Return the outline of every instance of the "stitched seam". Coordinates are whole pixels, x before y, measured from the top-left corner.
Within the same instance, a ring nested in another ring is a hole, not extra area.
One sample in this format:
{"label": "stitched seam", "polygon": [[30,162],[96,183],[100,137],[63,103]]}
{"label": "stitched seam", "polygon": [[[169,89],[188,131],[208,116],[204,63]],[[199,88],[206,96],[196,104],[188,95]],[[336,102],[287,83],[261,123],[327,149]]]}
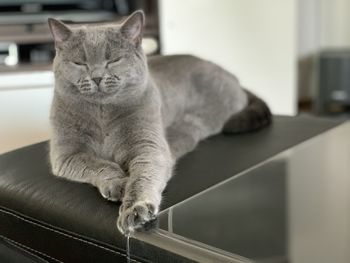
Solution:
{"label": "stitched seam", "polygon": [[[36,250],[20,243],[13,240],[2,235],[0,235],[4,240],[6,240],[16,247],[22,251],[42,260],[44,260],[34,254],[29,251],[31,251],[33,251],[37,253],[47,257],[57,262],[63,263],[63,262],[44,253]],[[26,250],[24,250],[25,248]]]}
{"label": "stitched seam", "polygon": [[[19,216],[12,212],[1,209],[4,213],[11,215],[15,217],[28,223],[32,224],[50,231],[53,232],[60,234],[69,238],[74,239],[93,246],[97,247],[112,253],[115,254],[120,255],[124,257],[127,257],[127,255],[99,245],[83,239],[70,235],[67,234],[63,232],[57,231],[59,230],[52,229],[43,225],[41,225],[35,222],[33,222],[25,218]],[[131,262],[142,263],[142,262],[132,259],[130,259]],[[52,227],[52,225],[45,223],[46,224]]]}
{"label": "stitched seam", "polygon": [[46,260],[31,252],[31,251],[35,251],[35,252],[43,255],[56,261],[60,261],[47,255],[43,253],[32,248],[26,246],[9,238],[2,235],[0,235],[0,239],[1,238],[6,241],[11,245],[15,247],[26,254],[28,254],[32,256],[37,259],[39,259],[42,261],[48,262]]}

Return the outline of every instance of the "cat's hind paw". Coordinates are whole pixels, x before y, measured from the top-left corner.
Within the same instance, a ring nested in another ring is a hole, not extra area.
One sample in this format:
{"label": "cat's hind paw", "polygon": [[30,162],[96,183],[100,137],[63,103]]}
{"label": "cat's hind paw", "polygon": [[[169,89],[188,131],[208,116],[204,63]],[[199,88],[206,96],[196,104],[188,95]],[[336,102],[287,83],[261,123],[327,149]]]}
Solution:
{"label": "cat's hind paw", "polygon": [[151,229],[156,221],[158,211],[157,207],[149,202],[140,201],[128,207],[127,205],[122,204],[119,211],[119,217],[117,221],[117,226],[120,232],[125,235],[131,234],[135,231],[143,230],[147,230]]}

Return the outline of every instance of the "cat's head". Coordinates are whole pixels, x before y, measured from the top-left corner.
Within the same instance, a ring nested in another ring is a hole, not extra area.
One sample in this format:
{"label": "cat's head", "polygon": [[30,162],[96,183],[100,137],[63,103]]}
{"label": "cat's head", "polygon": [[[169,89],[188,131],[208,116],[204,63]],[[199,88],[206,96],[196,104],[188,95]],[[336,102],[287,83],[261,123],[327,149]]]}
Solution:
{"label": "cat's head", "polygon": [[79,99],[84,99],[94,103],[109,103],[127,100],[131,98],[142,94],[147,78],[147,63],[141,45],[144,22],[144,13],[141,11],[136,11],[121,23],[97,25],[67,25],[58,20],[52,19],[48,21],[50,29],[55,41],[56,55],[54,61],[54,70],[56,81],[60,83],[56,87],[57,91],[61,94]]}

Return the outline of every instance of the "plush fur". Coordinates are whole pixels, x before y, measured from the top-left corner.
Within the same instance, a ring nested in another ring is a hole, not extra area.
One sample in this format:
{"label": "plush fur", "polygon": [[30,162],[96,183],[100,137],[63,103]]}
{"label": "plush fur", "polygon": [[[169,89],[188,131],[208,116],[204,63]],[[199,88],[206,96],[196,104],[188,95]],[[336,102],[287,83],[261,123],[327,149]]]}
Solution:
{"label": "plush fur", "polygon": [[97,188],[103,197],[111,201],[121,201],[117,226],[122,233],[127,234],[141,228],[157,216],[162,197],[162,192],[171,176],[176,159],[193,150],[199,141],[224,130],[225,133],[248,131],[262,127],[270,122],[270,111],[263,101],[242,89],[236,77],[213,63],[188,55],[154,57],[147,60],[141,47],[144,13],[138,10],[122,23],[99,25],[74,25],[68,26],[57,20],[49,19],[49,25],[55,41],[56,55],[54,60],[55,88],[51,111],[52,136],[50,146],[50,157],[53,174],[72,180],[91,184]]}

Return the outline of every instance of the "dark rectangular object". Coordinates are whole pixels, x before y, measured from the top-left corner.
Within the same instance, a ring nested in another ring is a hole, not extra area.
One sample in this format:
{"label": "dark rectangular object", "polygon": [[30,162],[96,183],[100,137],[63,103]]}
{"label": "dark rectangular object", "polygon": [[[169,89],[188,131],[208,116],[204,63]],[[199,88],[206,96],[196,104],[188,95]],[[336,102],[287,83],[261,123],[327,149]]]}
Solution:
{"label": "dark rectangular object", "polygon": [[317,111],[320,113],[324,113],[328,111],[329,105],[334,103],[344,105],[350,105],[350,50],[331,50],[329,51],[324,51],[320,53],[319,61],[318,76],[318,87],[319,85],[317,96]]}

